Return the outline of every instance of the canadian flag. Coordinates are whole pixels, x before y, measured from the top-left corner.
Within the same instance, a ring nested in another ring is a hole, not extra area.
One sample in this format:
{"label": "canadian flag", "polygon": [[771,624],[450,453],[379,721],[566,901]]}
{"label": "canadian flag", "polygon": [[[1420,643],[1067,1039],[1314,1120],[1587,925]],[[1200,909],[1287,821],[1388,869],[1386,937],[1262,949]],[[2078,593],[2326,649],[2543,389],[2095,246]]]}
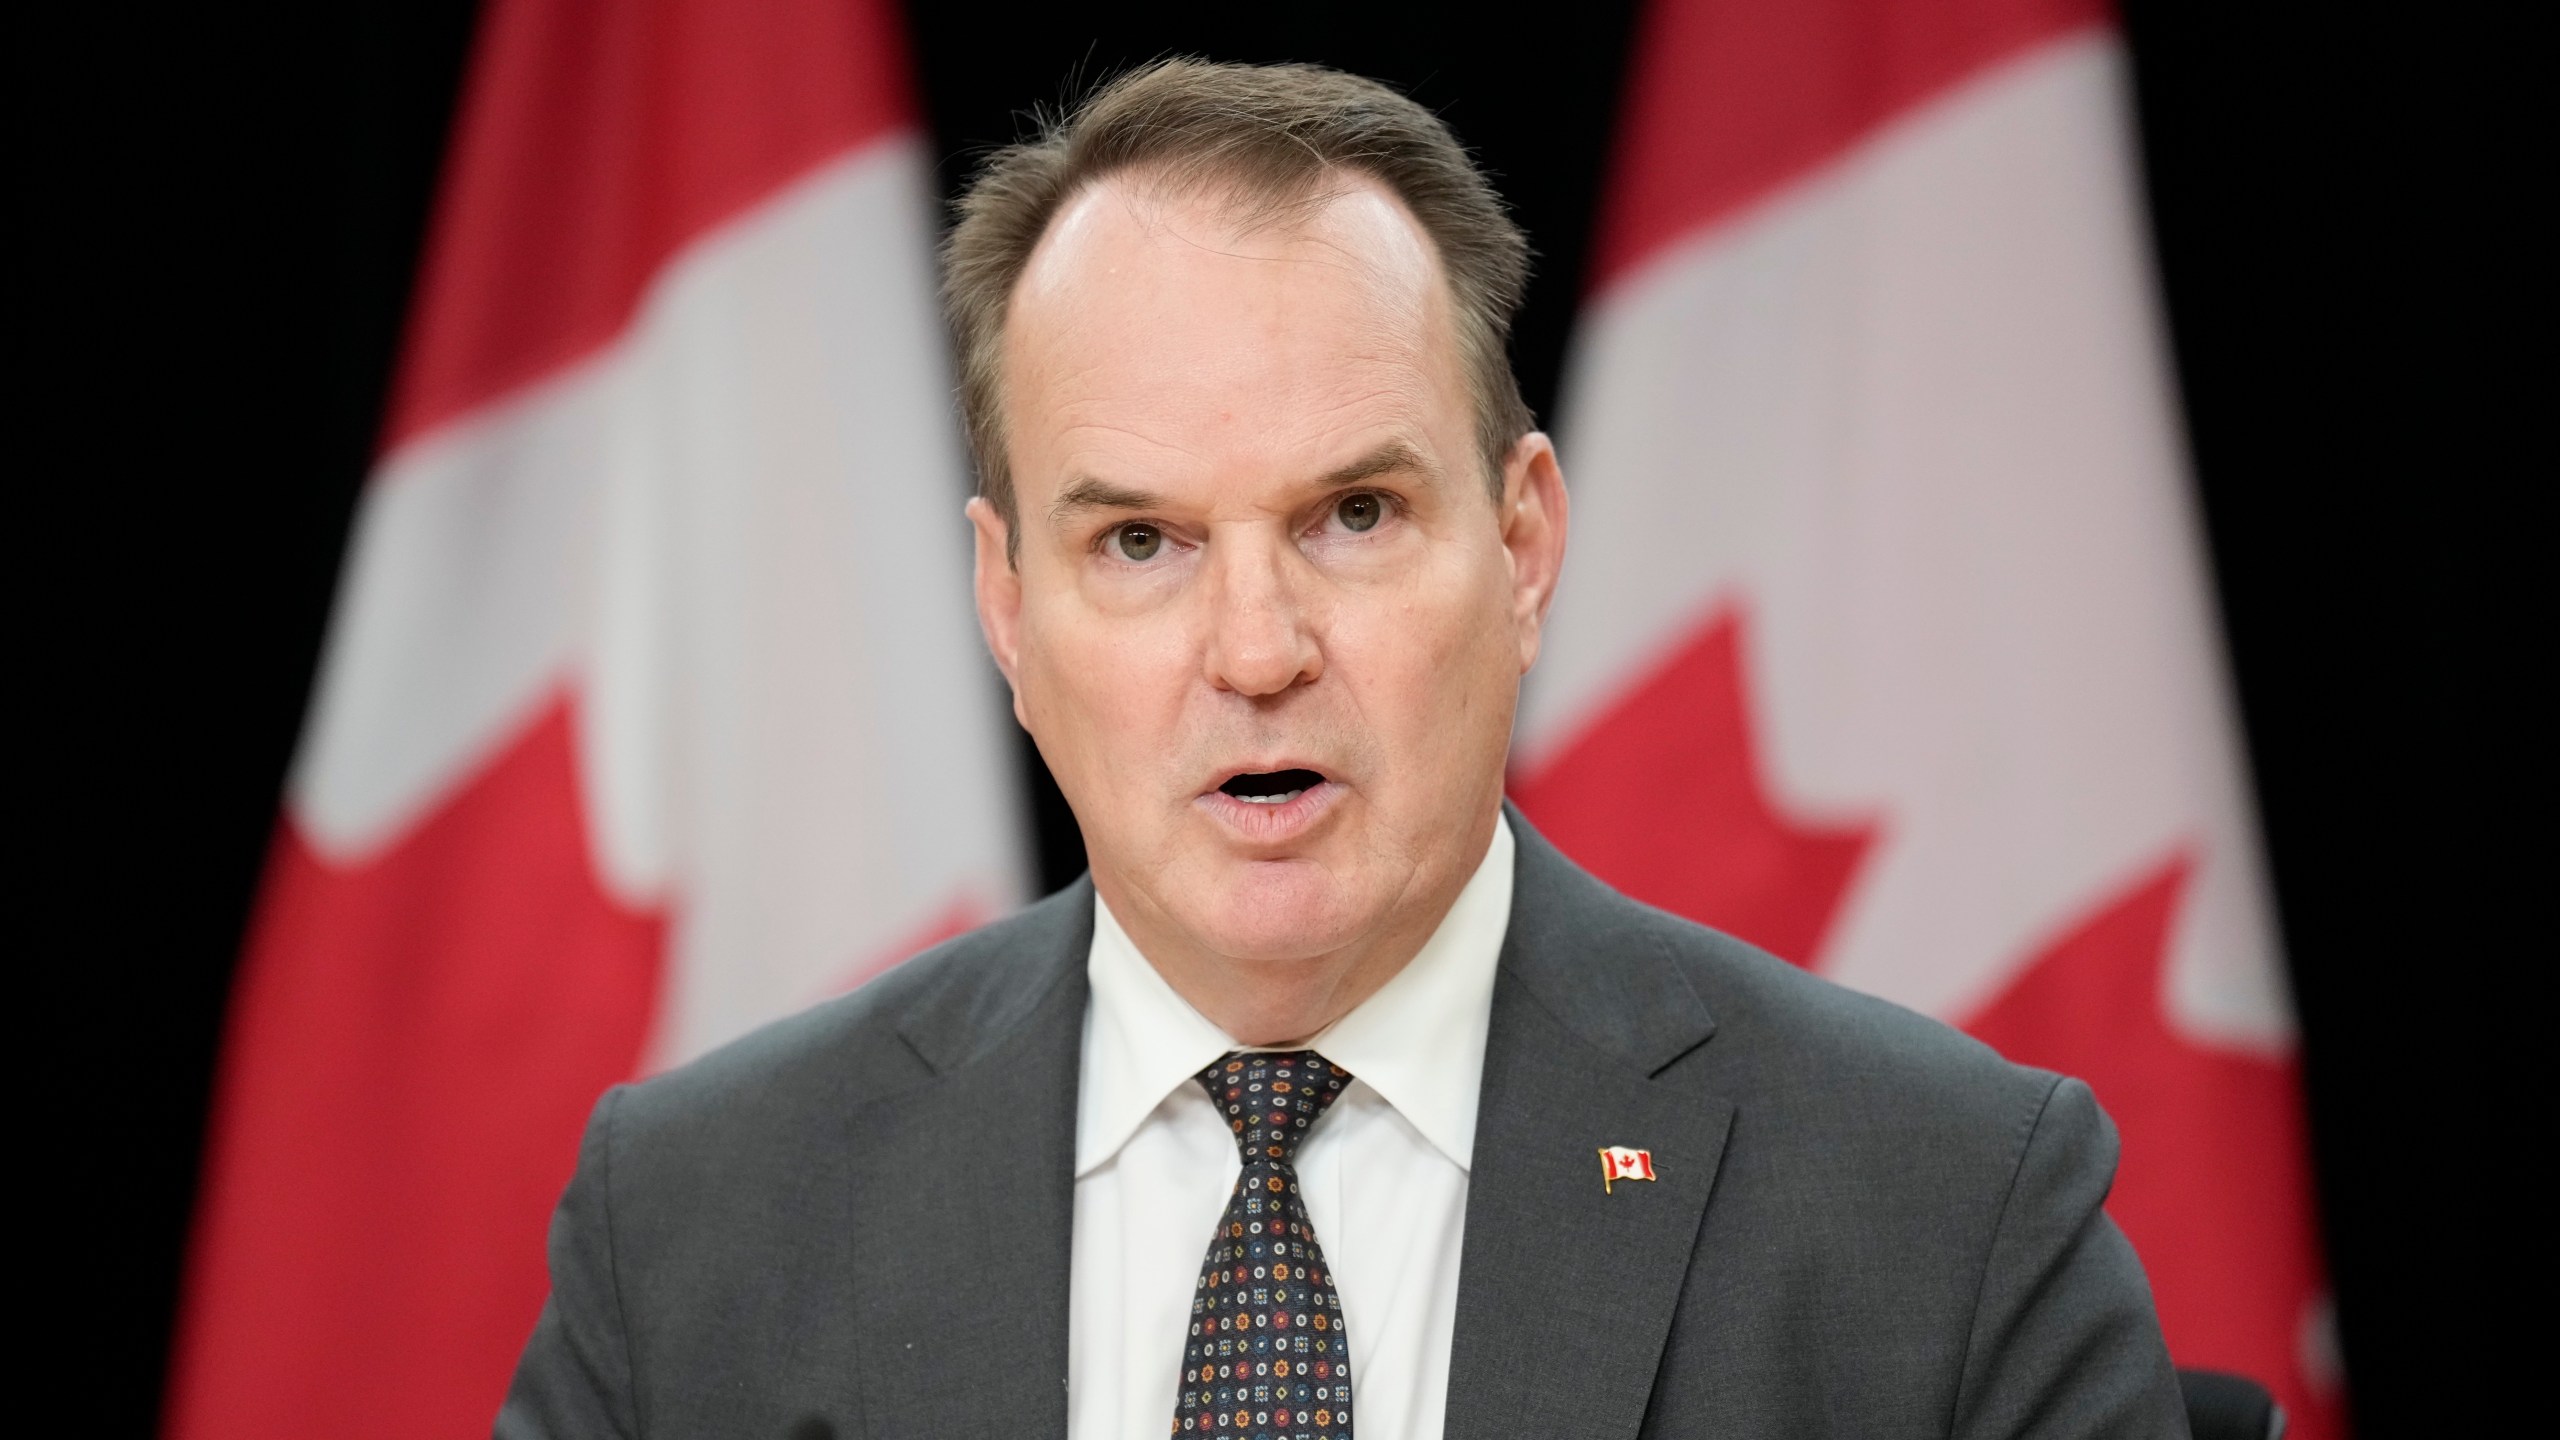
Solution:
{"label": "canadian flag", "polygon": [[1726,929],[1841,981],[1960,1024],[2017,1060],[2084,1076],[2119,1124],[2124,1151],[2110,1210],[2143,1256],[2177,1362],[2243,1372],[2272,1386],[2304,1438],[2340,1434],[2340,1396],[2309,1186],[2290,1014],[2183,461],[2137,196],[2125,53],[2099,0],[1659,0],[1644,23],[1560,425],[1575,495],[1573,560],[1524,709],[1513,792],[1548,836],[1629,893]]}
{"label": "canadian flag", "polygon": [[1605,1192],[1618,1180],[1633,1180],[1652,1181],[1656,1179],[1653,1169],[1649,1150],[1613,1145],[1599,1149]]}
{"label": "canadian flag", "polygon": [[605,1086],[686,1058],[838,989],[1015,901],[1023,879],[1000,689],[970,620],[964,474],[931,275],[931,208],[900,35],[887,0],[494,0],[482,18],[378,462],[361,505],[322,672],[232,1003],[166,1427],[178,1438],[484,1435],[546,1291],[544,1233],[588,1110]]}

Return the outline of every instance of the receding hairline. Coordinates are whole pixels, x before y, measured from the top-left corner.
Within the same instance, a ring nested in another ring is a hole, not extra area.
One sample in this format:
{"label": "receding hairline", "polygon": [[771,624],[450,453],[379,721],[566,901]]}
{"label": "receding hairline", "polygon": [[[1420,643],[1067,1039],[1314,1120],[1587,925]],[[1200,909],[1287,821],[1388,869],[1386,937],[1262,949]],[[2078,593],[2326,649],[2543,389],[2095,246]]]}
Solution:
{"label": "receding hairline", "polygon": [[1367,181],[1393,199],[1440,278],[1461,369],[1475,409],[1478,459],[1488,490],[1499,500],[1507,454],[1534,426],[1509,367],[1506,341],[1527,282],[1530,247],[1488,180],[1444,123],[1413,101],[1376,81],[1313,65],[1256,66],[1173,59],[1123,74],[1092,91],[1068,113],[1038,116],[1038,134],[992,154],[955,205],[957,222],[942,246],[945,304],[960,351],[962,414],[984,493],[1010,523],[1016,518],[1005,421],[1004,340],[1016,292],[1062,215],[1096,185],[1134,174],[1149,190],[1212,190],[1242,230],[1288,221]]}
{"label": "receding hairline", "polygon": [[[1168,183],[1159,177],[1118,172],[1095,176],[1060,202],[1006,295],[1004,321],[993,356],[1001,421],[1009,428],[1015,348],[1025,333],[1019,306],[1044,274],[1055,278],[1069,264],[1056,251],[1073,229],[1083,228],[1079,210],[1097,203],[1115,204],[1148,237],[1168,236],[1190,249],[1254,263],[1309,264],[1308,255],[1258,254],[1223,247],[1225,242],[1260,238],[1310,241],[1371,283],[1376,313],[1402,313],[1409,300],[1423,325],[1418,352],[1452,364],[1451,378],[1473,403],[1473,388],[1459,317],[1461,298],[1431,235],[1399,195],[1379,178],[1349,171],[1309,179],[1306,196],[1287,199],[1240,195],[1210,176]],[[1343,201],[1377,206],[1336,233],[1325,233],[1326,217]],[[1194,218],[1208,222],[1204,229],[1186,222]]]}
{"label": "receding hairline", "polygon": [[1072,215],[1106,191],[1119,190],[1124,210],[1150,225],[1142,210],[1168,215],[1187,210],[1210,218],[1225,238],[1244,239],[1280,233],[1310,234],[1337,202],[1362,199],[1384,202],[1399,221],[1397,228],[1423,258],[1443,298],[1456,304],[1455,281],[1432,234],[1407,201],[1383,176],[1341,165],[1277,182],[1208,172],[1169,174],[1167,166],[1151,162],[1086,176],[1060,196],[1007,293],[1002,320],[1010,330],[1012,304]]}
{"label": "receding hairline", "polygon": [[[1022,332],[1015,309],[1024,289],[1054,258],[1052,251],[1072,216],[1113,189],[1140,226],[1182,234],[1162,217],[1181,210],[1211,219],[1223,237],[1238,239],[1292,232],[1309,236],[1333,204],[1357,198],[1384,202],[1395,219],[1395,230],[1425,266],[1421,287],[1429,328],[1420,339],[1424,352],[1442,357],[1455,368],[1454,382],[1473,399],[1462,338],[1457,332],[1458,295],[1438,246],[1420,218],[1383,177],[1337,165],[1273,185],[1199,169],[1169,175],[1163,165],[1141,164],[1088,176],[1060,196],[1008,292],[996,352],[996,398],[1003,431],[1011,437],[1012,351]],[[1309,493],[1342,487],[1398,470],[1417,474],[1437,488],[1446,471],[1409,439],[1397,436],[1374,446],[1359,458],[1305,482]],[[1096,510],[1145,511],[1166,507],[1165,496],[1098,476],[1069,474],[1047,511],[1053,526],[1078,513]],[[1388,269],[1374,258],[1340,250],[1375,275]],[[1499,504],[1499,474],[1490,477]]]}
{"label": "receding hairline", "polygon": [[1084,175],[1060,194],[1033,250],[1034,256],[1056,232],[1059,220],[1097,191],[1117,186],[1135,202],[1169,208],[1199,205],[1229,227],[1228,233],[1241,237],[1308,226],[1333,202],[1364,193],[1388,200],[1437,262],[1438,248],[1425,225],[1387,177],[1344,160],[1318,159],[1306,170],[1275,173],[1249,166],[1221,166],[1215,157],[1153,157]]}

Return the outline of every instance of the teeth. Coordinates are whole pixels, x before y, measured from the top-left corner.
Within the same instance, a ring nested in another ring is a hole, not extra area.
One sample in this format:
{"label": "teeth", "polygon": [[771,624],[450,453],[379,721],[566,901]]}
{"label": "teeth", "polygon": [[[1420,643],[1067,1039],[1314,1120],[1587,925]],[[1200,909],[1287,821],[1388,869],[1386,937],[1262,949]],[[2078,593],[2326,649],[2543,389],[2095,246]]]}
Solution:
{"label": "teeth", "polygon": [[1240,795],[1235,797],[1248,803],[1269,805],[1284,804],[1306,792],[1302,790],[1291,790],[1277,795]]}

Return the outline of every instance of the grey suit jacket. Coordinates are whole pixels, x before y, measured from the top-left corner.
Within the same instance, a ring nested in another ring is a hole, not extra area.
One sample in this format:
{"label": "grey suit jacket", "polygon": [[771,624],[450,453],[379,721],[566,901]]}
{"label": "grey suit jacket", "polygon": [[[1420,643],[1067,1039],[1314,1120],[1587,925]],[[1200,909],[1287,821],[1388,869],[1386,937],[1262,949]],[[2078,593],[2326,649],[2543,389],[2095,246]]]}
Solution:
{"label": "grey suit jacket", "polygon": [[[1627,900],[1574,866],[1515,815],[1518,876],[1494,997],[1464,1236],[1446,1421],[1450,1440],[1500,1436],[2183,1436],[2179,1394],[2136,1256],[2102,1210],[2117,1154],[2111,1126],[2081,1083],[2014,1066],[1945,1026],[1823,982],[1735,940]],[[599,1102],[551,1234],[552,1291],[495,1428],[501,1437],[1030,1437],[1065,1433],[1074,1132],[1092,892],[1082,884],[938,949],[862,989]],[[1613,1143],[1650,1149],[1659,1179],[1603,1189],[1596,1150]]]}

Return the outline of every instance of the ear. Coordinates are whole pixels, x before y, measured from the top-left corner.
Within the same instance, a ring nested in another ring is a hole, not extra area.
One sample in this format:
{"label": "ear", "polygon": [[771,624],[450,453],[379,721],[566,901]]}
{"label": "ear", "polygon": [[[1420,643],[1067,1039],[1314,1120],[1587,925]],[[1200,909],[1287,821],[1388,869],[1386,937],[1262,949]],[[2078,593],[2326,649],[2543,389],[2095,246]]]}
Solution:
{"label": "ear", "polygon": [[1540,650],[1544,618],[1552,602],[1565,551],[1568,526],[1568,499],[1554,444],[1544,432],[1532,432],[1518,440],[1505,461],[1503,496],[1498,519],[1511,570],[1513,614],[1523,674],[1534,664]]}
{"label": "ear", "polygon": [[965,510],[974,532],[974,594],[978,616],[989,651],[1014,692],[1017,719],[1021,710],[1018,670],[1022,597],[1022,582],[1009,554],[1009,524],[986,497],[980,496],[970,499]]}

